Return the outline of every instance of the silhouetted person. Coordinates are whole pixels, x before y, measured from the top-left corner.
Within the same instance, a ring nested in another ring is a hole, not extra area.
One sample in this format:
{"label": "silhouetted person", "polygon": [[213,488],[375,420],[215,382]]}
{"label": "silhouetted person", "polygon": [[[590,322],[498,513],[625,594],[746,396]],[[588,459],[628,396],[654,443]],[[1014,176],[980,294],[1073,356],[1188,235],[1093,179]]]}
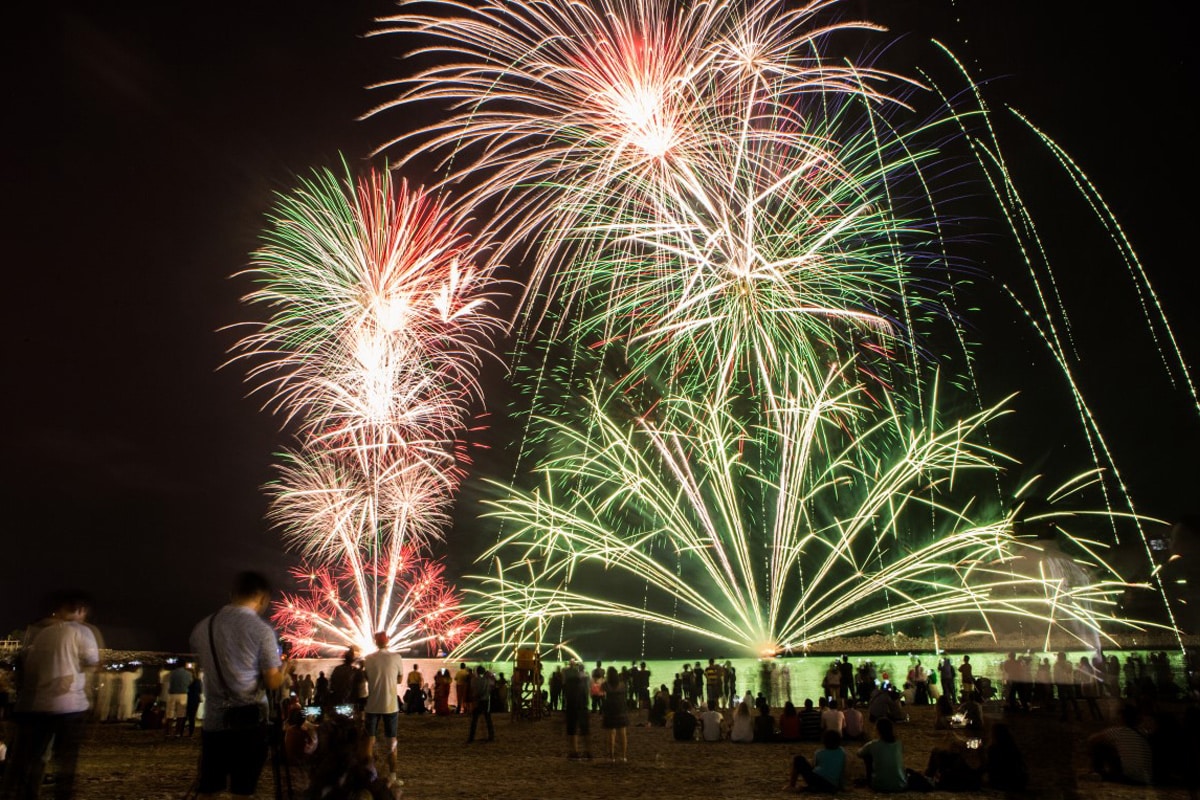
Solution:
{"label": "silhouetted person", "polygon": [[227,789],[234,795],[253,796],[268,750],[265,690],[274,690],[283,684],[284,675],[275,631],[260,616],[269,606],[271,590],[268,581],[259,573],[243,572],[235,580],[230,603],[197,624],[189,640],[206,676],[204,682],[205,716],[202,727],[202,742],[198,791],[201,796],[209,796]]}
{"label": "silhouetted person", "polygon": [[84,716],[89,707],[87,672],[99,664],[98,631],[85,623],[89,605],[85,596],[77,592],[63,592],[51,600],[52,614],[27,628],[17,660],[18,694],[16,709],[17,735],[5,777],[5,797],[15,790],[20,798],[36,799],[42,784],[46,761],[52,744],[56,764],[54,796],[61,800],[73,797],[76,765],[84,730]]}
{"label": "silhouetted person", "polygon": [[484,716],[488,734],[487,741],[494,741],[494,729],[491,714],[491,703],[492,689],[494,682],[483,666],[479,664],[471,685],[471,694],[473,706],[472,716],[467,743],[474,742],[479,716]]}
{"label": "silhouetted person", "polygon": [[369,688],[366,700],[365,713],[368,752],[373,758],[375,741],[379,725],[383,726],[388,748],[388,764],[390,773],[395,774],[399,705],[397,697],[398,685],[403,673],[403,663],[401,655],[390,650],[387,632],[375,632],[374,640],[378,649],[364,659],[364,672]]}
{"label": "silhouetted person", "polygon": [[342,663],[333,669],[329,678],[328,689],[323,706],[323,712],[327,714],[336,712],[338,706],[350,705],[354,699],[355,662],[358,656],[357,648],[349,647],[343,655]]}

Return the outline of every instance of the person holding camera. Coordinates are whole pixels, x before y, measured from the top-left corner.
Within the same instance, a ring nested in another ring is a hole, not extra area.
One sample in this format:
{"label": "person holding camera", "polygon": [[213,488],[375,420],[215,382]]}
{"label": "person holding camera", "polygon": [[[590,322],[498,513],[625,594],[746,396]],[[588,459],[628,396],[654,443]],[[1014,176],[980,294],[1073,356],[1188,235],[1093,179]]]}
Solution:
{"label": "person holding camera", "polygon": [[205,702],[198,787],[199,797],[212,796],[227,789],[234,795],[252,796],[268,754],[268,737],[265,690],[275,690],[283,684],[284,674],[276,633],[260,616],[268,608],[272,589],[264,576],[254,572],[244,572],[236,577],[230,603],[197,624],[190,637],[191,647],[197,655],[206,677],[203,688]]}

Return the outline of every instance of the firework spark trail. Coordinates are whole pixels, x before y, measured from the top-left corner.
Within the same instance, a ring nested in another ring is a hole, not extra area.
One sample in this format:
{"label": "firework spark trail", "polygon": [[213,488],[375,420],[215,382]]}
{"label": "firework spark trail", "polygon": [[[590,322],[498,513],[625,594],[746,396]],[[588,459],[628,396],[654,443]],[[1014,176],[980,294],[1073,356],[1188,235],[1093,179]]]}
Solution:
{"label": "firework spark trail", "polygon": [[[1155,563],[1147,535],[1106,438],[1074,375],[1080,362],[1071,339],[1070,322],[1044,242],[1007,163],[990,112],[978,87],[971,83],[972,93],[985,125],[981,136],[970,133],[966,114],[955,115],[983,175],[993,188],[993,195],[1028,271],[1036,303],[1027,303],[1011,288],[1005,287],[1055,361],[1070,391],[1093,462],[1111,473],[1112,479],[1096,481],[1110,514],[1114,539],[1120,541],[1120,531],[1114,521],[1125,516],[1114,511],[1117,504],[1127,507],[1149,565]],[[1188,388],[1194,406],[1200,409],[1195,383],[1166,314],[1138,256],[1106,201],[1079,165],[1062,148],[1019,111],[1009,109],[1058,162],[1112,240],[1130,276],[1144,318],[1168,377],[1174,382],[1177,376]],[[1175,618],[1160,574],[1155,570],[1154,581],[1172,626]],[[952,61],[958,72],[969,80],[966,67],[942,43],[933,43]],[[1065,329],[1066,343],[1059,331],[1058,319]],[[1170,347],[1159,342],[1159,329]],[[1182,649],[1184,645],[1176,630],[1177,641]],[[1053,310],[1047,296],[1055,298]]]}
{"label": "firework spark trail", "polygon": [[[671,415],[672,429],[658,429],[642,417],[624,424],[609,416],[610,401],[593,400],[594,429],[587,434],[568,421],[549,420],[563,455],[543,465],[544,489],[530,493],[518,491],[490,504],[512,533],[482,558],[530,565],[535,577],[521,587],[493,577],[473,608],[481,614],[490,602],[514,616],[523,597],[536,600],[526,611],[542,619],[600,613],[672,626],[754,652],[773,652],[940,614],[984,611],[992,616],[1027,615],[1071,636],[1076,627],[1099,632],[1104,624],[1128,624],[1093,604],[1119,594],[1130,586],[1106,569],[1103,579],[1072,587],[1013,575],[1004,564],[1026,547],[1012,534],[1012,516],[987,519],[970,498],[959,508],[943,500],[970,471],[992,472],[1001,454],[975,441],[983,427],[1003,412],[999,407],[944,423],[931,414],[928,429],[913,429],[895,414],[867,427],[848,424],[847,417],[875,415],[858,392],[835,393],[832,381],[775,402],[774,425],[754,431],[752,454],[745,424],[711,403],[675,400],[689,409]],[[644,583],[652,587],[656,602],[641,608],[585,592],[599,576],[606,584]],[[935,507],[945,527],[913,544],[909,533],[925,507]],[[776,512],[771,520],[752,519],[759,492]],[[681,556],[683,575],[653,553],[664,548]],[[769,606],[760,605],[763,581],[773,586]],[[772,567],[763,574],[755,553],[764,551]],[[492,632],[477,637],[473,646],[493,642]],[[686,434],[677,423],[685,417],[693,422]],[[802,562],[806,565],[804,587],[797,586]],[[683,613],[665,611],[680,603]]]}
{"label": "firework spark trail", "polygon": [[[1067,172],[1079,191],[1111,237],[1128,269],[1149,331],[1154,340],[1165,369],[1173,384],[1177,379],[1186,385],[1194,406],[1200,411],[1200,395],[1170,321],[1140,259],[1117,219],[1100,193],[1085,173],[1057,142],[1055,142],[1023,115],[1014,111],[1017,117],[1038,136]],[[1160,342],[1160,327],[1167,344]]]}
{"label": "firework spark trail", "polygon": [[[273,621],[285,631],[284,637],[297,656],[314,655],[354,647],[362,653],[374,649],[374,635],[378,630],[387,633],[390,648],[402,651],[424,645],[432,652],[447,651],[478,630],[478,624],[464,615],[459,594],[445,581],[443,565],[419,557],[407,547],[393,563],[368,565],[349,563],[334,567],[303,566],[293,571],[294,578],[306,588],[302,593],[285,593],[273,616]],[[388,578],[381,592],[368,578],[381,572]]]}
{"label": "firework spark trail", "polygon": [[[553,450],[539,467],[545,483],[535,492],[514,489],[494,510],[506,532],[485,556],[498,566],[476,608],[498,623],[477,642],[500,642],[527,623],[543,631],[547,619],[601,613],[661,624],[761,651],[953,612],[995,616],[1033,614],[1048,627],[1098,632],[1123,622],[1103,608],[1126,585],[1098,558],[1101,579],[1080,587],[1014,571],[1025,545],[1013,532],[1015,515],[981,510],[965,474],[998,472],[1007,457],[982,443],[997,406],[945,421],[937,415],[939,359],[922,350],[928,330],[957,303],[948,269],[945,224],[928,170],[943,156],[938,142],[960,127],[1003,206],[1014,237],[1037,236],[998,150],[966,130],[965,120],[978,114],[990,132],[990,113],[973,85],[976,106],[961,112],[947,98],[931,122],[902,116],[916,81],[864,64],[828,58],[827,42],[846,31],[879,29],[867,23],[819,24],[828,1],[788,10],[780,3],[700,3],[685,9],[663,0],[574,3],[491,2],[409,3],[377,33],[425,37],[422,53],[452,60],[384,85],[400,92],[372,114],[420,102],[451,105],[443,120],[384,145],[412,145],[412,156],[440,154],[466,207],[496,207],[483,233],[501,256],[527,246],[534,267],[517,322],[529,352],[567,342],[573,369],[623,370],[585,415],[542,421],[532,437]],[[597,564],[662,594],[680,614],[587,596],[572,588]],[[1070,382],[1070,367],[1049,303],[1064,307],[1051,277],[1048,294],[1023,247],[1047,320],[1033,320]],[[537,376],[535,406],[571,407],[554,393],[560,367],[548,358]],[[1085,406],[1079,407],[1096,464],[1106,448]],[[949,323],[971,369],[966,337],[954,317]],[[635,423],[623,422],[626,407],[642,409]],[[674,551],[676,565],[661,564],[662,551]],[[1064,533],[1081,553],[1095,550]]]}
{"label": "firework spark trail", "polygon": [[273,310],[271,319],[238,342],[238,358],[251,359],[250,379],[272,393],[269,404],[300,420],[311,431],[360,431],[363,445],[410,441],[413,429],[431,432],[434,439],[462,426],[464,399],[479,395],[474,377],[496,322],[488,313],[493,299],[489,273],[469,266],[464,219],[454,217],[423,191],[392,183],[389,172],[374,173],[358,183],[323,170],[304,182],[296,193],[283,197],[252,268],[243,273],[261,285],[244,302]]}
{"label": "firework spark trail", "polygon": [[285,455],[279,470],[281,477],[267,487],[273,496],[268,518],[285,532],[285,538],[307,559],[318,562],[339,559],[345,550],[360,550],[373,547],[381,524],[387,521],[391,528],[387,539],[422,547],[439,538],[450,522],[449,509],[457,483],[453,464],[443,464],[440,470],[423,461],[389,465],[384,478],[376,483],[363,473],[355,460],[342,458],[334,451],[319,449]]}
{"label": "firework spark trail", "polygon": [[467,401],[478,396],[477,369],[499,321],[490,314],[498,288],[488,267],[475,268],[477,254],[465,233],[466,222],[422,190],[393,182],[389,171],[373,172],[359,180],[321,171],[281,198],[253,267],[246,272],[260,285],[244,301],[270,310],[270,318],[238,342],[236,360],[249,360],[249,379],[271,395],[267,403],[297,426],[300,448],[283,455],[278,479],[267,487],[272,499],[269,517],[308,561],[309,593],[289,595],[276,617],[300,652],[370,642],[373,632],[385,629],[398,645],[434,641],[447,648],[475,628],[457,613],[457,598],[441,579],[442,567],[417,558],[414,549],[426,548],[449,524],[449,509],[463,472],[457,437],[467,425]]}
{"label": "firework spark trail", "polygon": [[[400,95],[371,113],[419,102],[452,103],[450,116],[417,134],[412,153],[443,152],[466,162],[448,179],[462,185],[464,201],[474,206],[498,198],[507,241],[500,250],[537,238],[536,273],[527,290],[526,301],[545,283],[551,295],[571,296],[571,286],[559,287],[554,265],[566,261],[565,254],[603,245],[604,236],[578,234],[598,221],[624,220],[661,194],[704,208],[708,199],[700,187],[715,153],[731,150],[744,163],[766,146],[795,147],[794,130],[803,124],[790,102],[808,95],[837,92],[873,105],[899,102],[875,86],[906,81],[881,70],[823,62],[818,48],[830,36],[876,26],[853,22],[814,27],[811,20],[830,3],[820,2],[789,10],[779,3],[734,4],[702,3],[683,10],[661,0],[626,0],[602,5],[502,2],[475,8],[465,3],[438,3],[438,13],[419,13],[420,3],[405,4],[406,14],[387,19],[378,34],[417,34],[438,41],[422,50],[457,60],[381,86],[400,86]],[[790,121],[788,125],[760,124],[770,119]]]}

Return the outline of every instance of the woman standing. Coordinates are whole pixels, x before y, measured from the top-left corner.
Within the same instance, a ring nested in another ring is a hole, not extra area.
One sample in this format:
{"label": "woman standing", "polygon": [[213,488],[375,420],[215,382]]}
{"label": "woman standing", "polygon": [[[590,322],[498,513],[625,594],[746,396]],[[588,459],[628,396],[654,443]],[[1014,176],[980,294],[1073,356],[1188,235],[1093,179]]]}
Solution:
{"label": "woman standing", "polygon": [[453,678],[447,669],[443,667],[434,675],[434,688],[433,690],[435,715],[446,716],[450,715],[449,699]]}
{"label": "woman standing", "polygon": [[626,684],[622,682],[616,668],[611,666],[607,670],[605,682],[602,687],[603,692],[602,707],[602,726],[609,731],[609,754],[611,762],[617,761],[616,744],[619,732],[620,744],[620,762],[626,762],[628,718],[627,691]]}
{"label": "woman standing", "polygon": [[827,671],[823,683],[825,697],[829,698],[835,701],[841,697],[841,672],[839,663],[835,661]]}

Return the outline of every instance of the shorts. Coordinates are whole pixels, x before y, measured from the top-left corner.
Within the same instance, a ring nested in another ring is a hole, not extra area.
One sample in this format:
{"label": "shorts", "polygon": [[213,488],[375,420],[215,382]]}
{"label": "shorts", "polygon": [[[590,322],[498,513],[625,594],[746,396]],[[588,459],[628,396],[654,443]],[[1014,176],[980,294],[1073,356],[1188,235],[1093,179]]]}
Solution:
{"label": "shorts", "polygon": [[566,726],[566,732],[568,736],[581,735],[588,735],[589,731],[589,711],[574,702],[565,706],[564,711]]}
{"label": "shorts", "polygon": [[186,716],[187,710],[187,693],[180,694],[167,694],[166,719],[180,719]]}
{"label": "shorts", "polygon": [[227,786],[231,794],[249,796],[255,793],[257,783],[268,753],[267,730],[263,727],[258,729],[227,731],[202,731],[202,746],[198,792],[202,794],[214,794],[225,790]]}
{"label": "shorts", "polygon": [[375,737],[379,721],[382,721],[384,730],[384,737],[389,739],[397,737],[399,711],[388,713],[366,713],[366,731],[368,736]]}

